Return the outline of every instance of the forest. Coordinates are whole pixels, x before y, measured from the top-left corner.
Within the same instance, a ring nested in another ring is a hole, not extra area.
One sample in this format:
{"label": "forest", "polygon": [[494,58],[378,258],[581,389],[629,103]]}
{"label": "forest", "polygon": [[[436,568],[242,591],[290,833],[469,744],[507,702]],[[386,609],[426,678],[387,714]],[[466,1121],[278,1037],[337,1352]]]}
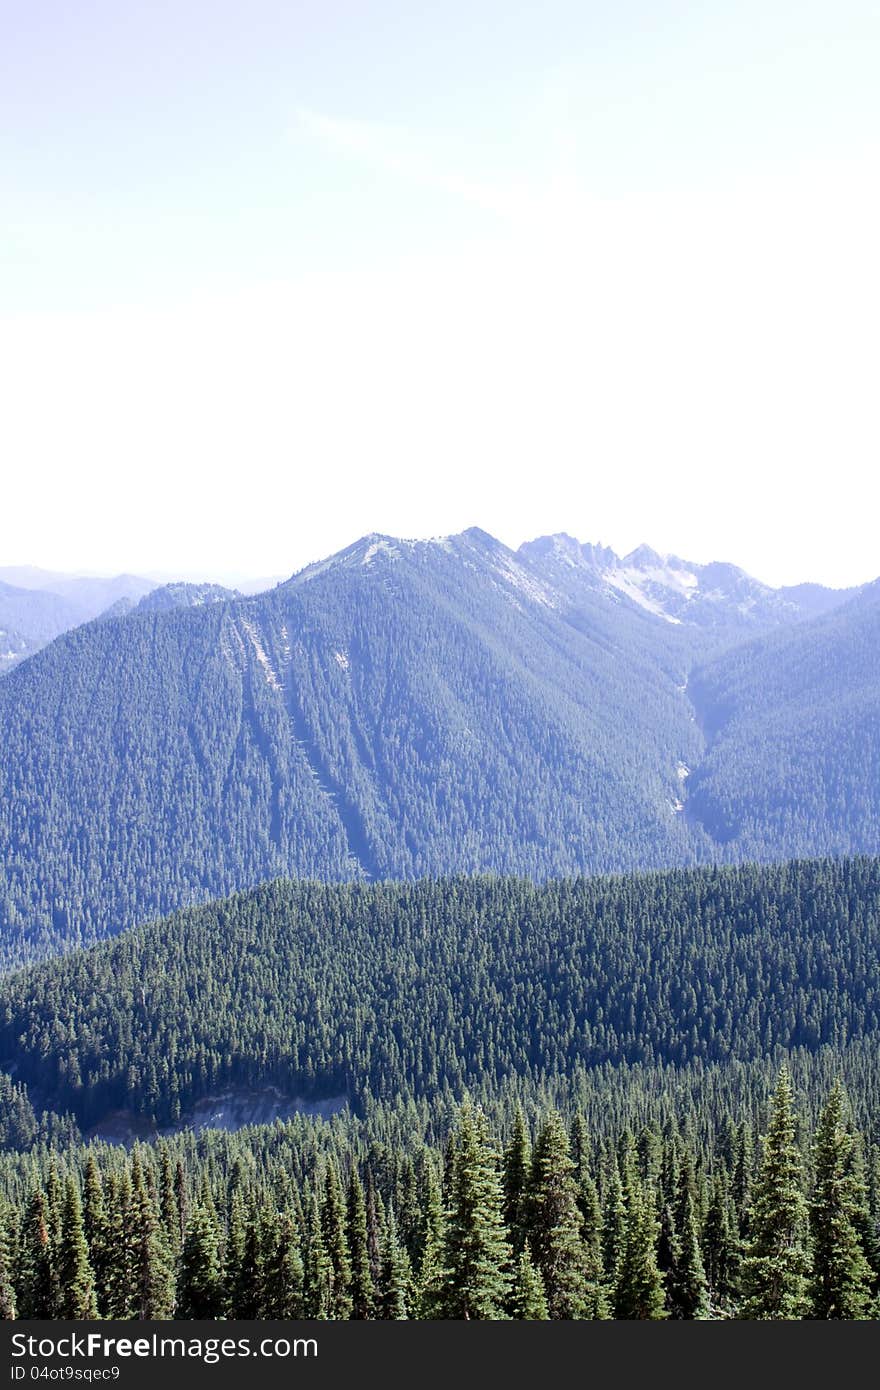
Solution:
{"label": "forest", "polygon": [[[880,1269],[880,860],[863,858],[533,882],[494,876],[373,885],[276,882],[8,975],[0,985],[0,1054],[15,1071],[0,1083],[0,1293],[7,1317],[610,1318],[863,1318],[877,1316]],[[340,1112],[224,1131],[187,1127],[187,1110],[226,1086],[275,1087],[288,1096],[347,1098]],[[110,1143],[94,1136],[109,1113],[141,1121],[149,1142]]]}
{"label": "forest", "polygon": [[371,882],[494,872],[534,879],[713,863],[876,852],[880,827],[880,734],[876,661],[880,596],[872,587],[830,612],[747,642],[738,604],[708,605],[730,619],[711,629],[666,621],[605,587],[591,569],[545,569],[476,531],[431,546],[362,544],[258,597],[189,605],[165,589],[126,616],[92,622],[62,636],[0,680],[0,970],[92,942],[185,908],[279,877]]}
{"label": "forest", "polygon": [[708,1147],[688,1111],[664,1124],[595,1135],[578,1111],[567,1125],[555,1108],[543,1112],[532,1130],[517,1106],[504,1139],[467,1096],[442,1144],[352,1146],[344,1128],[312,1121],[223,1135],[183,1136],[151,1145],[76,1147],[60,1153],[44,1147],[0,1164],[0,1316],[7,1318],[239,1319],[867,1319],[880,1315],[880,1149],[854,1127],[842,1085],[831,1085],[812,1131],[802,1125],[787,1066],[781,1067],[759,1142],[750,1123],[726,1116]]}

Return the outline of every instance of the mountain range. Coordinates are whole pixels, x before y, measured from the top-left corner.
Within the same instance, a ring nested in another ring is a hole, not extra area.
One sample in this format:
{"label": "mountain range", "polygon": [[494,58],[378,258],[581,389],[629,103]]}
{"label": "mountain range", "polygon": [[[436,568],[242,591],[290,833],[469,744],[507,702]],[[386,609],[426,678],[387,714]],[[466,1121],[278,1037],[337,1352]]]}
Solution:
{"label": "mountain range", "polygon": [[0,567],[0,676],[56,637],[78,625],[95,618],[113,605],[131,606],[157,586],[153,581],[126,574],[108,578],[71,575],[28,566]]}
{"label": "mountain range", "polygon": [[641,547],[625,557],[559,534],[511,550],[478,528],[453,537],[418,542],[371,535],[255,598],[204,585],[168,585],[59,636],[0,680],[0,933],[8,965],[109,935],[177,908],[281,876],[332,880],[389,879],[491,871],[533,877],[821,854],[875,853],[880,847],[880,584],[836,592],[813,584],[773,590],[728,564],[697,565]]}

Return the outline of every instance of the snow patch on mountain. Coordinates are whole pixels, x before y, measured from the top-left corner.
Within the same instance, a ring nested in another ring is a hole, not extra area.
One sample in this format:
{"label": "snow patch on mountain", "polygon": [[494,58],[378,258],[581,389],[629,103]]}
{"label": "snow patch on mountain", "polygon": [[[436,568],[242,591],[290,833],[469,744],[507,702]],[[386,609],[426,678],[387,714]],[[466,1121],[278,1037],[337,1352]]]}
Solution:
{"label": "snow patch on mountain", "polygon": [[649,588],[650,580],[640,571],[628,568],[611,570],[603,576],[608,585],[624,594],[645,610],[673,624],[681,624],[681,618],[667,611],[660,597]]}
{"label": "snow patch on mountain", "polygon": [[251,621],[243,617],[242,624],[251,641],[256,657],[264,672],[267,684],[273,689],[279,691],[283,688],[273,668],[255,627]]}
{"label": "snow patch on mountain", "polygon": [[504,555],[495,567],[495,571],[507,582],[533,602],[552,609],[558,606],[557,600],[548,587],[527,572],[510,556]]}

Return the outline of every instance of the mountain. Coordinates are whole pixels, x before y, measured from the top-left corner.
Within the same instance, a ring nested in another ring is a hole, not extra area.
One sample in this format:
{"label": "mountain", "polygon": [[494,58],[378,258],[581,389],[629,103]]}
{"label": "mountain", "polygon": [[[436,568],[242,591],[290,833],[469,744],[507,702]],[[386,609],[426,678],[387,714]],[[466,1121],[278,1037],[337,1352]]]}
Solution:
{"label": "mountain", "polygon": [[[759,631],[754,718],[772,740],[776,703],[790,712],[793,696],[772,670],[819,643],[825,656],[805,666],[799,725],[788,753],[796,762],[775,788],[801,853],[876,849],[873,757],[853,781],[850,746],[829,742],[821,759],[797,762],[797,738],[812,739],[808,711],[831,681],[860,692],[866,719],[875,718],[880,696],[851,631],[851,611],[873,611],[870,591],[814,619],[791,601],[742,597],[751,582],[730,567],[694,568],[699,595],[681,600],[679,615],[659,608],[656,557],[627,557],[627,569],[652,585],[647,606],[607,579],[621,570],[611,555],[549,537],[516,553],[474,528],[458,536],[416,543],[373,534],[258,597],[170,605],[160,596],[120,617],[79,626],[0,681],[0,846],[0,932],[6,964],[90,941],[175,909],[279,876],[375,880],[493,871],[536,878],[782,855],[775,802],[761,791],[747,837],[730,836],[710,797],[750,799],[764,784],[761,766],[745,756],[732,708],[742,706],[756,657],[742,635]],[[860,787],[833,823],[804,811],[851,784]],[[811,802],[803,799],[802,778],[812,778]],[[742,677],[734,656],[748,650]]]}
{"label": "mountain", "polygon": [[0,674],[61,634],[98,616],[111,605],[126,605],[141,598],[155,586],[151,582],[126,574],[107,579],[68,575],[27,567],[0,567]]}
{"label": "mountain", "polygon": [[644,544],[621,558],[611,548],[578,542],[564,533],[539,538],[520,547],[519,554],[539,572],[573,597],[586,586],[611,598],[620,597],[673,624],[682,624],[708,630],[717,636],[724,631],[738,638],[758,630],[785,625],[832,610],[853,597],[857,590],[832,590],[816,584],[805,584],[776,590],[758,581],[733,564],[717,562],[702,564],[662,555]]}
{"label": "mountain", "polygon": [[91,620],[117,600],[124,597],[139,599],[156,587],[156,581],[130,574],[106,577],[68,574],[29,566],[13,567],[0,567],[0,581],[16,586],[20,589],[50,594],[65,600],[80,623]]}
{"label": "mountain", "polygon": [[42,643],[26,636],[10,627],[0,627],[0,676],[31,654],[39,649]]}
{"label": "mountain", "polygon": [[688,782],[688,814],[734,857],[747,858],[760,853],[769,840],[783,857],[796,856],[819,841],[832,853],[877,852],[880,840],[880,582],[866,587],[843,607],[790,630],[775,632],[728,651],[694,670],[687,689],[708,742],[705,757]]}
{"label": "mountain", "polygon": [[242,597],[239,592],[213,583],[199,583],[173,582],[154,589],[136,604],[137,612],[152,612],[167,611],[177,608],[197,608],[209,604]]}
{"label": "mountain", "polygon": [[0,581],[0,626],[12,629],[36,642],[45,643],[76,624],[80,620],[78,608],[56,593],[22,588]]}

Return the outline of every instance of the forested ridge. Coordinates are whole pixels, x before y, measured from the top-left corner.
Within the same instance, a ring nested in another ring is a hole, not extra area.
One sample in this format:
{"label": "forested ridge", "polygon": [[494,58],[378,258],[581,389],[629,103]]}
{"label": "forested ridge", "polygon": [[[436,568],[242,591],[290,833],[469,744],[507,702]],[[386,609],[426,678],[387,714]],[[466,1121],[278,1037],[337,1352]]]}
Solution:
{"label": "forested ridge", "polygon": [[0,1057],[15,1060],[17,1080],[35,1084],[57,1111],[73,1110],[86,1127],[110,1109],[124,1108],[167,1124],[201,1096],[227,1083],[274,1084],[293,1096],[349,1096],[353,1103],[492,1084],[512,1073],[535,1080],[569,1074],[576,1066],[744,1061],[783,1049],[834,1047],[880,1036],[880,860],[864,858],[533,883],[494,877],[373,885],[276,882],[129,933],[116,940],[17,972],[0,983]]}
{"label": "forested ridge", "polygon": [[[430,545],[370,538],[262,596],[181,607],[167,590],[126,617],[81,626],[19,666],[0,685],[0,964],[6,967],[100,939],[178,909],[281,876],[352,882],[494,872],[534,878],[818,854],[874,853],[880,846],[880,689],[875,665],[880,595],[870,585],[856,599],[751,644],[741,639],[756,627],[756,586],[739,573],[727,607],[705,594],[714,625],[669,622],[609,587],[588,565],[577,569],[540,550],[516,554],[477,530]],[[776,597],[767,612],[792,608]]]}

